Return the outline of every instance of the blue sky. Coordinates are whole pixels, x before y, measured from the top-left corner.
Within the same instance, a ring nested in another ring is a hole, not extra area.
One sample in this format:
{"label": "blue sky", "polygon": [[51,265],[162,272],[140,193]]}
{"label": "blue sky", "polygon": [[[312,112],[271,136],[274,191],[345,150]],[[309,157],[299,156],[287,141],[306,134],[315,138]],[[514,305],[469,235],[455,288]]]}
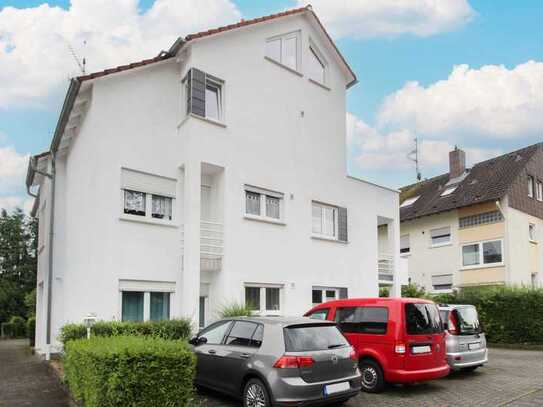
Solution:
{"label": "blue sky", "polygon": [[[543,102],[533,87],[543,84],[543,30],[543,8],[539,0],[519,0],[512,2],[489,0],[450,0],[451,4],[462,3],[469,16],[453,16],[454,23],[435,21],[419,10],[406,10],[406,21],[396,21],[400,31],[393,33],[361,28],[396,12],[386,4],[380,14],[367,16],[363,6],[354,5],[350,16],[343,15],[324,0],[313,1],[315,9],[336,40],[338,46],[358,76],[360,82],[348,92],[348,110],[352,115],[349,122],[348,169],[354,175],[394,187],[413,181],[414,171],[404,155],[411,150],[411,139],[418,136],[421,143],[423,176],[430,177],[446,169],[446,152],[455,143],[466,149],[471,162],[540,141],[543,125],[538,123],[538,116],[543,113]],[[56,76],[48,88],[38,78],[19,90],[17,83],[26,82],[25,75],[7,82],[1,72],[13,69],[14,54],[7,51],[10,47],[23,47],[14,38],[31,35],[24,25],[27,20],[21,19],[21,26],[13,25],[2,31],[2,14],[12,7],[38,13],[37,7],[46,2],[35,0],[0,0],[0,157],[2,148],[20,156],[38,153],[48,148],[63,100],[69,74],[75,72],[74,62],[67,56],[61,63],[50,68],[51,72],[67,67],[60,80]],[[297,6],[296,1],[233,0],[235,9],[230,15],[250,18]],[[6,170],[0,160],[0,207],[10,196],[12,203],[24,194],[23,188],[5,177],[21,177],[16,169]],[[427,18],[433,28],[430,33],[409,32],[411,22]],[[37,55],[31,66],[38,71],[43,67],[44,81],[48,80],[46,63]],[[139,13],[144,14],[154,6],[154,0],[140,0]],[[49,5],[70,9],[69,0],[48,1]],[[140,58],[126,50],[126,62]],[[454,66],[468,65],[451,78]],[[229,0],[207,0],[223,7]],[[170,45],[165,43],[149,48],[157,51]],[[33,95],[34,83],[38,83],[41,90]],[[342,27],[350,27],[349,33],[341,33]],[[220,15],[209,23],[222,21]],[[405,84],[414,81],[419,83],[410,87]],[[12,95],[2,100],[2,93]]]}

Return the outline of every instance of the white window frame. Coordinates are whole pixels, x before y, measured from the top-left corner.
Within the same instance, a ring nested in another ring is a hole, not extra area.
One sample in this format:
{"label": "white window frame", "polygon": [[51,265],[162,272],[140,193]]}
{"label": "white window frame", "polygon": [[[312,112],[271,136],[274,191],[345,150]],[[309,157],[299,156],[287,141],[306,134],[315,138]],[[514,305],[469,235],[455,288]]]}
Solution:
{"label": "white window frame", "polygon": [[539,180],[537,180],[536,183],[536,199],[541,202],[542,200],[543,202],[543,183]]}
{"label": "white window frame", "polygon": [[[121,188],[121,219],[128,220],[140,221],[141,222],[157,224],[174,225],[175,217],[175,197],[159,194],[155,194],[132,188]],[[145,194],[145,216],[124,213],[125,205],[125,190],[142,193]],[[152,216],[152,196],[162,197],[171,199],[171,215],[172,219],[164,219],[156,218]]]}
{"label": "white window frame", "polygon": [[[277,35],[266,39],[266,45],[264,51],[265,59],[273,62],[291,71],[301,75],[301,52],[302,48],[301,39],[301,34],[299,30],[297,31],[291,32],[284,34]],[[297,67],[293,68],[285,64],[283,60],[283,45],[285,40],[291,39],[292,38],[296,38],[296,66]],[[280,41],[280,59],[279,61],[274,58],[267,55],[267,44],[276,40]]]}
{"label": "white window frame", "polygon": [[405,200],[400,204],[400,208],[409,206],[415,203],[420,197],[420,195],[418,196],[408,198]]}
{"label": "white window frame", "polygon": [[[246,219],[255,220],[284,225],[285,223],[285,201],[283,193],[246,184],[243,187],[243,214]],[[260,215],[252,214],[247,213],[247,192],[255,193],[260,195]],[[274,198],[279,199],[279,218],[270,217],[266,215],[267,211],[267,201],[266,199],[268,196]]]}
{"label": "white window frame", "polygon": [[[317,238],[321,238],[331,240],[338,241],[339,237],[339,207],[333,205],[327,204],[317,201],[312,201],[311,212],[311,226],[312,236]],[[325,220],[324,214],[326,209],[330,209],[333,211],[334,221],[334,228],[333,235],[326,234],[313,231],[313,207],[318,205],[321,209],[321,230],[324,230]]]}
{"label": "white window frame", "polygon": [[535,179],[532,175],[528,175],[528,197],[533,198],[534,198],[535,180]]}
{"label": "white window frame", "polygon": [[[451,226],[443,226],[441,227],[433,228],[429,230],[430,243],[430,247],[432,248],[436,248],[444,246],[447,246],[452,244],[452,228]],[[435,244],[433,243],[432,232],[436,230],[443,229],[447,228],[448,227],[449,229],[449,239],[447,242],[437,243]]]}
{"label": "white window frame", "polygon": [[224,82],[221,81],[210,75],[206,75],[206,92],[208,86],[215,88],[217,90],[218,104],[218,117],[216,118],[208,116],[207,103],[207,95],[206,98],[206,119],[217,122],[222,123],[224,122],[223,105],[224,101],[223,92],[223,88]]}
{"label": "white window frame", "polygon": [[[411,253],[411,249],[410,234],[405,234],[400,236],[400,256],[409,256]],[[408,243],[408,248],[409,250],[405,252],[401,252],[402,247],[401,246],[401,239],[406,237],[407,238],[409,245]]]}
{"label": "white window frame", "polygon": [[[497,239],[491,239],[480,241],[465,243],[461,245],[460,250],[461,264],[462,270],[476,269],[494,267],[499,267],[505,265],[505,255],[504,251],[503,238]],[[500,244],[502,261],[493,263],[484,263],[483,244],[489,242],[498,242],[499,240]],[[479,245],[479,263],[474,265],[464,266],[463,259],[463,248],[466,246],[471,246],[474,245]]]}
{"label": "white window frame", "polygon": [[[243,286],[243,301],[245,305],[245,288],[249,287],[256,288],[260,288],[260,299],[259,310],[251,311],[255,315],[264,315],[281,316],[284,308],[284,285],[280,284],[254,283],[245,283]],[[266,310],[266,288],[275,288],[279,289],[279,310]]]}
{"label": "white window frame", "polygon": [[528,228],[529,234],[529,238],[530,242],[535,243],[537,243],[537,239],[536,230],[537,232],[536,225],[533,223],[529,223],[529,230]]}
{"label": "white window frame", "polygon": [[311,59],[314,55],[323,67],[323,80],[321,81],[311,77],[307,74],[309,80],[320,85],[328,86],[329,66],[327,60],[324,56],[320,50],[314,43],[310,38],[309,43],[309,47],[308,49],[310,54],[314,54],[309,56]]}
{"label": "white window frame", "polygon": [[[339,299],[340,291],[340,289],[335,287],[316,286],[312,286],[312,293],[313,295],[313,291],[321,291],[321,297],[323,301],[320,303],[312,303],[313,307],[319,304],[325,303],[325,302]],[[329,300],[328,300],[326,295],[326,291],[334,291],[335,295],[333,299]]]}
{"label": "white window frame", "polygon": [[172,313],[172,305],[174,304],[175,288],[175,283],[169,282],[130,280],[119,280],[119,300],[117,317],[118,321],[122,321],[122,308],[123,292],[143,292],[144,296],[143,313],[143,321],[150,321],[150,293],[152,292],[169,293],[169,320],[175,319]]}

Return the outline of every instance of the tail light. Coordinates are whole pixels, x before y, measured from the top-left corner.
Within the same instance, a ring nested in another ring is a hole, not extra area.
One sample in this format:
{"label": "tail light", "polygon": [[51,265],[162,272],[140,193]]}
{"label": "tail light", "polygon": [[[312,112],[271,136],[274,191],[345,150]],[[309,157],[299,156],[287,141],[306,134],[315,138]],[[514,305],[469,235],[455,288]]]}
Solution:
{"label": "tail light", "polygon": [[351,360],[358,362],[358,355],[355,349],[353,348],[352,348],[349,356]]}
{"label": "tail light", "polygon": [[405,354],[406,352],[406,348],[405,344],[401,343],[399,343],[395,345],[395,353],[400,354]]}
{"label": "tail light", "polygon": [[449,333],[453,335],[457,335],[458,333],[458,329],[457,318],[454,312],[455,311],[453,311],[449,313],[448,322],[448,329]]}
{"label": "tail light", "polygon": [[281,369],[288,368],[296,368],[311,367],[315,363],[314,359],[310,356],[286,356],[284,355],[276,361],[273,367]]}

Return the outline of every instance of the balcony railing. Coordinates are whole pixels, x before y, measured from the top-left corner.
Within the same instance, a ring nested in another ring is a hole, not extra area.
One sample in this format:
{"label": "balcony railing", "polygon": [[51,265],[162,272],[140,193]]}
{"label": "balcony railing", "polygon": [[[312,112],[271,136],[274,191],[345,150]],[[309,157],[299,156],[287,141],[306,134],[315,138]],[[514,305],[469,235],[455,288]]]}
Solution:
{"label": "balcony railing", "polygon": [[394,256],[390,254],[384,254],[382,253],[378,255],[378,279],[380,284],[392,284],[394,280]]}
{"label": "balcony railing", "polygon": [[[223,224],[221,223],[209,221],[201,221],[200,226],[200,271],[218,271],[222,269],[222,263],[224,243],[223,238]],[[184,247],[185,231],[183,228],[182,237],[182,251],[184,254]]]}

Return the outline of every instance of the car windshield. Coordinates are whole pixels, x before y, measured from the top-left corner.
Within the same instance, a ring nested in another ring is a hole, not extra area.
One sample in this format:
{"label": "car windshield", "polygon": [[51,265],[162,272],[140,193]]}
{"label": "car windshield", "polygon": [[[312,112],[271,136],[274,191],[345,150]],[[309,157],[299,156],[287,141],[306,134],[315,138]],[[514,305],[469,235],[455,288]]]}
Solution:
{"label": "car windshield", "polygon": [[466,307],[459,307],[456,309],[458,318],[459,328],[460,334],[477,334],[481,332],[480,325],[476,308],[472,306],[468,306]]}
{"label": "car windshield", "polygon": [[348,346],[348,342],[343,335],[335,325],[304,325],[300,326],[295,326],[284,328],[285,338],[285,346],[287,352],[299,352],[323,350],[332,349],[340,347]]}
{"label": "car windshield", "polygon": [[437,306],[435,304],[417,303],[407,303],[405,306],[406,329],[408,334],[413,335],[424,334],[439,333],[443,331],[443,327]]}

